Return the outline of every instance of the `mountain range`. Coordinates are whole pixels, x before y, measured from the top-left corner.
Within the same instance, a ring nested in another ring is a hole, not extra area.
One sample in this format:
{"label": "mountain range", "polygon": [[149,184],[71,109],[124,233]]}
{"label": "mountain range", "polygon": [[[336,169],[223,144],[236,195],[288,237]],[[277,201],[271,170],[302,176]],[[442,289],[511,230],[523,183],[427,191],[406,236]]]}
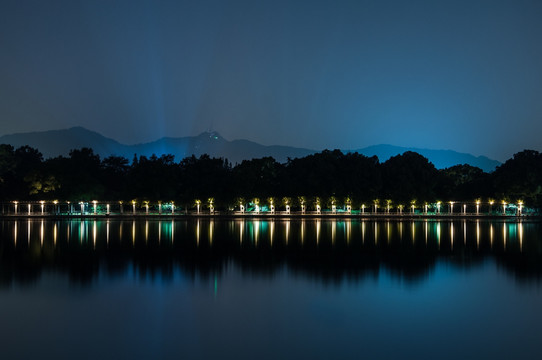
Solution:
{"label": "mountain range", "polygon": [[[146,156],[166,154],[174,154],[177,160],[193,155],[198,156],[207,154],[213,157],[223,157],[235,164],[249,159],[270,156],[281,162],[285,162],[290,158],[302,157],[319,152],[316,150],[286,146],[266,146],[247,140],[226,140],[215,132],[205,132],[197,136],[181,137],[177,138],[165,137],[152,142],[130,145],[122,144],[115,140],[81,127],[75,127],[67,129],[4,135],[0,137],[0,144],[9,144],[15,147],[27,145],[39,150],[46,158],[69,154],[70,150],[85,147],[92,148],[96,154],[105,157],[112,155],[123,156],[131,160],[135,154]],[[346,153],[355,152],[369,156],[376,155],[382,163],[391,157],[409,151],[417,152],[427,158],[438,168],[445,168],[459,164],[467,164],[478,167],[487,172],[492,172],[501,162],[482,156],[476,156],[466,153],[462,153],[450,150],[436,150],[400,147],[391,145],[375,145],[354,150],[341,150]]]}

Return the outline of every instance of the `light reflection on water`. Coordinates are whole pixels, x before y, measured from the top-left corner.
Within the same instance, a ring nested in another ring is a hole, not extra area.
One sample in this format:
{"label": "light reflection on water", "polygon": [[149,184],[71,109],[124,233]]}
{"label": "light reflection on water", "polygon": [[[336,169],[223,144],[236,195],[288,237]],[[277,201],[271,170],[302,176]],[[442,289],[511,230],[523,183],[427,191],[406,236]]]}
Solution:
{"label": "light reflection on water", "polygon": [[[124,228],[128,222],[130,229],[129,237],[133,247],[141,240],[145,243],[156,241],[161,244],[164,233],[170,244],[175,244],[176,231],[184,243],[190,240],[186,237],[186,232],[192,232],[197,246],[203,240],[212,245],[216,230],[219,235],[238,239],[240,245],[246,242],[255,246],[263,242],[272,246],[275,241],[286,244],[290,241],[291,233],[297,236],[296,240],[301,244],[308,242],[349,245],[358,241],[365,244],[367,238],[371,238],[374,244],[387,244],[404,241],[404,224],[409,227],[410,233],[408,237],[413,245],[423,244],[427,246],[448,244],[451,251],[457,244],[457,227],[461,228],[460,237],[463,246],[474,243],[477,248],[489,244],[490,248],[500,245],[504,251],[509,245],[515,250],[523,251],[525,230],[528,237],[536,237],[541,225],[536,222],[497,222],[480,220],[466,221],[437,221],[433,220],[399,221],[337,220],[245,220],[214,220],[202,219],[165,222],[161,220],[128,221],[124,220],[82,220],[54,221],[29,219],[25,220],[4,221],[0,240],[5,242],[8,238],[6,233],[12,233],[11,239],[16,249],[21,248],[20,238],[27,238],[27,247],[31,246],[33,239],[39,241],[40,247],[68,243],[72,237],[78,238],[80,244],[92,243],[94,247],[101,243],[108,244],[113,236],[115,241],[122,243],[126,241]],[[495,235],[495,227],[500,229]],[[51,240],[51,244],[46,244],[47,240]]]}
{"label": "light reflection on water", "polygon": [[[85,220],[53,221],[28,219],[3,222],[1,236],[4,257],[20,256],[26,252],[31,252],[34,265],[42,266],[43,261],[50,265],[50,259],[45,260],[45,250],[52,251],[53,263],[56,255],[69,256],[74,250],[91,256],[92,252],[101,257],[109,257],[108,249],[118,249],[133,261],[133,251],[142,252],[146,257],[145,248],[153,249],[152,254],[167,254],[173,262],[179,253],[209,257],[218,263],[231,260],[238,261],[249,261],[243,252],[255,249],[288,265],[306,267],[305,259],[315,256],[316,261],[324,257],[334,257],[335,270],[344,270],[341,261],[355,261],[354,269],[368,259],[382,266],[397,266],[395,262],[382,261],[386,256],[399,252],[403,258],[409,256],[410,265],[398,265],[405,272],[412,270],[423,278],[431,266],[427,261],[453,261],[460,259],[468,264],[485,259],[497,259],[513,274],[517,269],[525,279],[540,277],[538,266],[531,268],[522,265],[521,257],[526,258],[537,264],[540,256],[540,241],[541,223],[533,222],[471,220],[443,221],[425,219],[417,221],[375,221],[348,219],[341,220],[321,219],[220,220],[199,218],[190,220]],[[251,268],[258,269],[259,263],[251,262]],[[78,243],[69,243],[72,238],[79,239]],[[195,261],[194,266],[197,271],[200,266]],[[35,251],[36,246],[43,251]]]}

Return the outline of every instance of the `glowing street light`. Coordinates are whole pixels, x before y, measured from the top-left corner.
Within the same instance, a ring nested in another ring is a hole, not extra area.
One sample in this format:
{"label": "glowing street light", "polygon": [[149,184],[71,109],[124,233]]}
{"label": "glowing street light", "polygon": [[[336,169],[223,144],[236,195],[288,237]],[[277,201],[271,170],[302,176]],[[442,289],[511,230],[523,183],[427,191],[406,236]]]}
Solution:
{"label": "glowing street light", "polygon": [[440,209],[441,203],[439,200],[437,203],[437,213],[440,214]]}
{"label": "glowing street light", "polygon": [[136,213],[136,201],[134,201],[136,200],[132,201],[133,215],[137,214]]}
{"label": "glowing street light", "polygon": [[362,214],[364,214],[365,210],[365,206],[366,205],[362,204]]}
{"label": "glowing street light", "polygon": [[44,201],[40,201],[41,209],[41,215],[44,215]]}
{"label": "glowing street light", "polygon": [[476,202],[476,215],[480,215],[479,214],[480,201],[478,199]]}
{"label": "glowing street light", "polygon": [[162,203],[160,200],[158,203],[158,210],[160,216],[162,213]]}
{"label": "glowing street light", "polygon": [[106,215],[109,215],[110,213],[110,205],[108,202],[106,205]]}
{"label": "glowing street light", "polygon": [[18,210],[18,201],[14,201],[15,214],[17,214]]}
{"label": "glowing street light", "polygon": [[174,215],[175,207],[173,200],[171,203],[171,214]]}
{"label": "glowing street light", "polygon": [[450,214],[453,214],[453,208],[454,202],[452,201],[450,201]]}
{"label": "glowing street light", "polygon": [[428,209],[428,205],[426,202],[424,205],[424,214],[427,215]]}
{"label": "glowing street light", "polygon": [[58,200],[54,200],[53,202],[54,206],[54,210],[57,215],[59,212],[59,207],[58,202],[59,204]]}
{"label": "glowing street light", "polygon": [[502,202],[503,208],[503,216],[506,215],[506,207],[507,203],[504,201]]}
{"label": "glowing street light", "polygon": [[84,202],[80,202],[79,205],[80,203],[81,211],[81,215],[85,214],[84,213]]}
{"label": "glowing street light", "polygon": [[200,200],[196,200],[196,206],[197,214],[201,213],[200,212],[200,206],[201,202]]}
{"label": "glowing street light", "polygon": [[147,216],[149,213],[149,201],[145,201],[145,207]]}
{"label": "glowing street light", "polygon": [[214,200],[213,198],[209,198],[208,200],[209,204],[209,210],[212,215],[214,212]]}
{"label": "glowing street light", "polygon": [[522,215],[523,202],[520,200],[518,203],[519,207],[518,208],[518,216]]}
{"label": "glowing street light", "polygon": [[492,212],[492,207],[494,203],[494,200],[490,200],[489,203],[489,212],[490,216]]}
{"label": "glowing street light", "polygon": [[463,205],[463,214],[466,214],[466,206],[468,205],[464,204]]}
{"label": "glowing street light", "polygon": [[97,213],[97,201],[95,200],[91,202],[93,202],[93,212],[95,216]]}

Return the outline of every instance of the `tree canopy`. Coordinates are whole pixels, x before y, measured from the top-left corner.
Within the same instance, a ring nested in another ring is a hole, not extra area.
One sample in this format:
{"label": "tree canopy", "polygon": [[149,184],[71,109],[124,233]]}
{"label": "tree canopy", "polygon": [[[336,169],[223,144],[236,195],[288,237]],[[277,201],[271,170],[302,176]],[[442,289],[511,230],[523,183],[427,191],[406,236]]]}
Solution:
{"label": "tree canopy", "polygon": [[369,157],[356,153],[344,153],[338,150],[326,151],[280,163],[270,157],[248,160],[234,166],[225,158],[212,158],[207,155],[189,157],[176,161],[173,155],[134,156],[132,161],[122,157],[112,156],[102,159],[89,148],[73,150],[66,156],[44,159],[38,150],[25,146],[16,149],[9,145],[0,145],[0,196],[3,201],[20,200],[63,200],[67,201],[122,200],[174,201],[186,207],[192,206],[196,200],[205,202],[212,197],[218,207],[227,207],[240,198],[248,199],[304,199],[310,208],[310,200],[337,201],[342,205],[348,198],[354,206],[379,200],[383,203],[401,204],[454,200],[473,201],[480,198],[514,201],[521,200],[533,207],[542,207],[542,154],[529,149],[518,153],[491,173],[486,173],[479,168],[463,164],[439,170],[426,158],[414,152],[406,152],[380,163],[377,157]]}

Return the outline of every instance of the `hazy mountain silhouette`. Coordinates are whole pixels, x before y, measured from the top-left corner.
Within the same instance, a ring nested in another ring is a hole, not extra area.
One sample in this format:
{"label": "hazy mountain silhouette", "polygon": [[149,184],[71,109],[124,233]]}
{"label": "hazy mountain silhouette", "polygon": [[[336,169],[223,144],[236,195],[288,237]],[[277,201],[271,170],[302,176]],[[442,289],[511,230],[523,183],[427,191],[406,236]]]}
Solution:
{"label": "hazy mountain silhouette", "polygon": [[381,144],[350,151],[370,156],[376,155],[382,163],[391,157],[410,151],[418,153],[430,160],[436,167],[440,169],[449,167],[460,164],[467,164],[478,167],[487,172],[491,172],[498,166],[501,164],[499,161],[491,159],[485,156],[476,156],[466,153],[462,153],[451,150],[438,150],[400,147],[391,145]]}
{"label": "hazy mountain silhouette", "polygon": [[[177,160],[193,155],[197,156],[208,154],[213,157],[224,157],[234,163],[239,163],[243,160],[271,156],[280,162],[286,162],[288,158],[303,157],[317,152],[316,150],[285,146],[266,146],[247,140],[238,140],[228,141],[215,132],[205,132],[197,136],[174,138],[162,138],[152,142],[130,145],[122,144],[115,140],[105,137],[98,133],[81,127],[74,127],[69,129],[34,132],[5,135],[0,137],[0,144],[10,144],[16,147],[27,145],[36,148],[47,158],[62,155],[68,155],[70,150],[85,147],[89,147],[102,157],[113,155],[123,156],[131,160],[134,154],[148,156],[166,154],[174,154]],[[400,154],[406,151],[414,151],[426,157],[438,168],[444,168],[459,164],[467,164],[479,167],[485,171],[492,171],[501,163],[484,156],[475,156],[450,150],[435,150],[399,147],[390,145],[377,145],[355,150],[349,150],[344,152],[356,152],[369,156],[376,155],[382,162],[393,156]]]}

